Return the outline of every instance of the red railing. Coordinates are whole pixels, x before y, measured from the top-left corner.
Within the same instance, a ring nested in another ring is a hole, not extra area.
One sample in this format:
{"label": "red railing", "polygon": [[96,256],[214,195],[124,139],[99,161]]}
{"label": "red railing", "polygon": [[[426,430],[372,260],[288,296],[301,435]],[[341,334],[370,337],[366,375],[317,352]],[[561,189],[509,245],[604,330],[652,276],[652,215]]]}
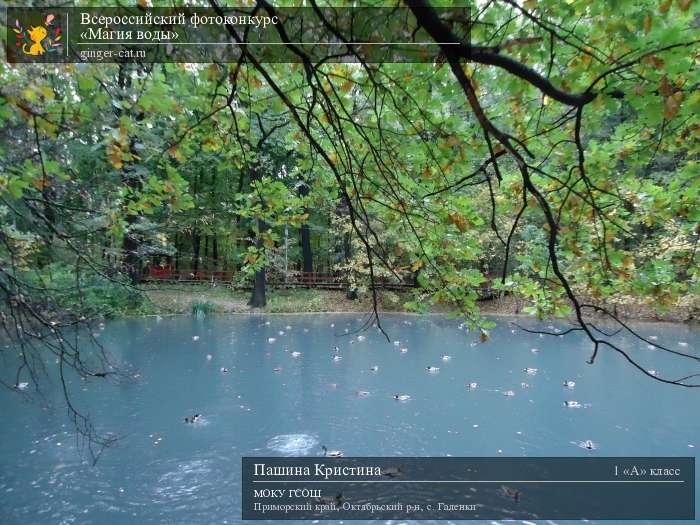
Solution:
{"label": "red railing", "polygon": [[200,270],[195,271],[189,270],[176,271],[169,267],[149,267],[143,276],[143,280],[163,280],[186,281],[233,281],[234,272],[230,271]]}
{"label": "red railing", "polygon": [[157,279],[171,279],[173,272],[170,267],[149,267],[146,272],[144,278]]}
{"label": "red railing", "polygon": [[288,276],[286,280],[282,277],[280,283],[293,283],[299,285],[306,285],[310,286],[317,285],[343,285],[343,278],[338,274],[329,274],[314,272],[301,272],[303,273],[298,273]]}
{"label": "red railing", "polygon": [[[200,282],[224,282],[235,285],[237,280],[235,271],[196,270],[181,270],[177,271],[169,267],[152,266],[148,268],[141,279],[146,282],[159,281]],[[340,274],[313,272],[295,272],[285,277],[278,274],[268,275],[268,283],[274,286],[302,287],[336,289],[344,288],[346,284],[344,277]],[[378,282],[379,286],[385,288],[404,288],[413,286],[406,283],[384,282]]]}

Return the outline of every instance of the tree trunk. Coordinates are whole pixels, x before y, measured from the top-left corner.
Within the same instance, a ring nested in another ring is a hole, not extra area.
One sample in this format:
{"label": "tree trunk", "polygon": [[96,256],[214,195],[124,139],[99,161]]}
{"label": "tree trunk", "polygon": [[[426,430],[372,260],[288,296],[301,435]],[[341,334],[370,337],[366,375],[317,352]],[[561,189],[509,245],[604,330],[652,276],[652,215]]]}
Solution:
{"label": "tree trunk", "polygon": [[[239,213],[235,213],[235,220],[233,230],[235,234],[233,242],[233,252],[237,254],[244,250],[246,245],[243,233],[243,221]],[[237,195],[243,192],[245,176],[245,170],[241,170],[238,181]],[[235,280],[235,272],[241,268],[236,264],[234,259],[233,267],[234,275]]]}
{"label": "tree trunk", "polygon": [[[134,227],[140,218],[140,214],[126,214],[126,230],[123,239],[122,250],[124,255],[123,264],[123,270],[129,277],[132,284],[139,284],[141,277],[141,263],[139,252],[141,240],[134,232]],[[129,193],[138,195],[141,188],[141,178],[132,168],[132,161],[124,164],[121,175],[122,184],[134,191]],[[121,62],[118,72],[118,82],[120,94],[116,99],[120,102],[126,97],[125,93],[131,86],[131,77],[125,64]],[[118,120],[123,116],[121,104],[115,107],[115,114]],[[135,155],[135,141],[132,137],[129,142],[129,151]]]}
{"label": "tree trunk", "polygon": [[204,246],[203,265],[203,269],[209,270],[210,269],[209,264],[209,260],[208,256],[209,250],[209,236],[207,235],[206,234],[204,238],[205,242]]}
{"label": "tree trunk", "polygon": [[212,241],[212,251],[213,267],[214,271],[219,269],[218,258],[219,258],[218,251],[218,243],[216,235],[214,235]]}
{"label": "tree trunk", "polygon": [[[343,255],[345,264],[347,265],[351,262],[352,254],[352,232],[348,231],[343,236]],[[346,292],[346,298],[350,300],[354,300],[358,297],[356,288],[352,281],[352,271],[348,270],[346,276],[348,280],[348,286]],[[337,213],[342,216],[349,216],[349,205],[342,195],[337,209]]]}
{"label": "tree trunk", "polygon": [[313,273],[313,259],[311,243],[310,236],[310,229],[308,224],[303,224],[301,227],[301,246],[302,250],[303,270],[304,273]]}
{"label": "tree trunk", "polygon": [[124,266],[126,272],[129,277],[130,282],[135,285],[140,282],[141,274],[141,262],[138,252],[140,241],[130,234],[128,230],[123,239],[123,252],[125,253]]}
{"label": "tree trunk", "polygon": [[[191,270],[194,278],[196,278],[196,275],[199,268],[199,259],[200,253],[201,237],[197,229],[193,227],[192,236],[192,241],[193,253],[192,257]],[[196,174],[194,179],[192,193],[195,198],[198,194],[199,183],[201,176],[201,172]]]}
{"label": "tree trunk", "polygon": [[[346,264],[349,263],[352,255],[351,234],[350,232],[344,234],[343,239],[343,247],[344,257]],[[348,283],[348,287],[346,291],[346,299],[353,300],[357,299],[357,292],[355,288],[350,281]]]}
{"label": "tree trunk", "polygon": [[193,246],[192,267],[192,271],[195,276],[199,268],[200,249],[201,241],[201,236],[197,232],[193,232]]}
{"label": "tree trunk", "polygon": [[[251,298],[247,305],[256,308],[260,308],[266,306],[266,274],[265,267],[255,272]],[[257,219],[258,232],[255,239],[255,247],[262,251],[263,245],[261,234],[267,229],[267,224],[261,219]]]}
{"label": "tree trunk", "polygon": [[174,268],[176,272],[179,271],[180,254],[179,245],[179,235],[177,232],[175,235],[175,268]]}
{"label": "tree trunk", "polygon": [[[305,222],[301,227],[300,238],[301,236],[302,260],[302,271],[306,274],[313,272],[313,254],[311,244],[310,226]],[[309,187],[305,182],[299,185],[299,196],[306,197],[309,193]],[[305,208],[303,212],[309,214],[309,210]]]}

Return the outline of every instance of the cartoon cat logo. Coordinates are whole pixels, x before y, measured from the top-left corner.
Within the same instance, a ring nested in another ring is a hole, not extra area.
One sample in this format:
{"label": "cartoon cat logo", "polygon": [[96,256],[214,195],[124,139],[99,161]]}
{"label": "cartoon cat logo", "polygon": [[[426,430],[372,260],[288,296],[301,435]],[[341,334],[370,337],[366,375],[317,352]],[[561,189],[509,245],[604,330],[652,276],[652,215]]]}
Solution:
{"label": "cartoon cat logo", "polygon": [[42,41],[47,37],[48,33],[47,29],[41,25],[36,27],[30,27],[27,31],[28,36],[32,42],[31,47],[27,50],[28,43],[24,43],[22,49],[25,54],[32,55],[43,55],[46,51],[42,45]]}
{"label": "cartoon cat logo", "polygon": [[16,34],[16,47],[21,49],[22,53],[31,56],[40,56],[46,53],[54,53],[59,51],[62,44],[60,41],[62,37],[60,24],[56,24],[56,28],[52,27],[56,17],[52,14],[48,14],[44,20],[44,25],[30,26],[25,30],[17,19],[13,30]]}

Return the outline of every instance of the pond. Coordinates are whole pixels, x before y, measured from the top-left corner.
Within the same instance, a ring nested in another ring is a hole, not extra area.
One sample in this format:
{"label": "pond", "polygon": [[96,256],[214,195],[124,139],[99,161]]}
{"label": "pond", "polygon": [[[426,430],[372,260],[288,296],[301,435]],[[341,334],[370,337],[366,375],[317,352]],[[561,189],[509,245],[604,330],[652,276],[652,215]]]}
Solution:
{"label": "pond", "polygon": [[[359,332],[365,320],[362,315],[325,314],[148,318],[108,322],[99,333],[102,342],[116,358],[130,363],[139,371],[137,380],[113,385],[102,380],[72,384],[77,406],[88,413],[99,428],[122,436],[94,466],[79,452],[57,388],[38,401],[2,390],[0,401],[4,429],[0,451],[0,523],[64,524],[178,523],[240,523],[241,457],[249,455],[321,455],[321,445],[342,450],[346,456],[695,456],[700,445],[700,391],[665,385],[645,377],[612,352],[602,351],[595,365],[586,364],[592,346],[580,336],[542,337],[515,329],[511,323],[525,320],[500,316],[488,342],[478,343],[478,334],[461,329],[458,321],[439,316],[386,315],[382,318],[390,343],[374,328]],[[684,325],[637,324],[636,329],[672,347],[687,342],[686,352],[700,347],[700,332]],[[630,339],[626,340],[645,367],[679,377],[688,373],[688,366]],[[587,439],[596,443],[595,451],[580,447]],[[411,396],[405,403],[393,399],[396,393]],[[192,414],[201,414],[196,424],[184,423]],[[567,408],[564,401],[578,401],[578,408]],[[562,385],[566,380],[576,382],[572,389]]]}

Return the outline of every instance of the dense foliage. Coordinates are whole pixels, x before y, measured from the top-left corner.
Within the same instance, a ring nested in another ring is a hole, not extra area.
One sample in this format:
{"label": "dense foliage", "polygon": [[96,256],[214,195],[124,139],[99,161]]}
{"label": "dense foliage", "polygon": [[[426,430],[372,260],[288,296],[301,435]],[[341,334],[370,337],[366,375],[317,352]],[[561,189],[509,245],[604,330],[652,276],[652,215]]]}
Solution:
{"label": "dense foliage", "polygon": [[[484,284],[527,299],[528,312],[544,317],[569,315],[592,341],[594,353],[603,347],[616,351],[645,373],[627,350],[618,347],[587,318],[597,311],[622,324],[604,305],[632,298],[666,308],[678,303],[697,304],[700,278],[697,251],[700,234],[700,46],[700,11],[695,1],[500,0],[473,3],[470,30],[423,15],[420,22],[436,42],[458,37],[464,45],[448,47],[430,64],[313,63],[267,64],[249,52],[233,64],[148,64],[2,65],[0,89],[0,274],[1,314],[6,336],[27,346],[24,367],[7,382],[11,387],[31,367],[30,351],[48,344],[61,361],[87,375],[105,376],[103,361],[90,361],[60,335],[66,327],[119,311],[138,300],[131,288],[148,268],[165,263],[189,270],[231,270],[254,285],[253,304],[265,304],[265,278],[286,272],[342,272],[352,293],[375,295],[377,281],[417,283],[405,307],[421,311],[436,303],[448,304],[487,338],[488,323],[480,318],[476,299]],[[653,376],[658,380],[691,386],[692,380]],[[698,357],[647,342],[691,360]],[[425,2],[406,1],[410,9],[426,8]]]}

